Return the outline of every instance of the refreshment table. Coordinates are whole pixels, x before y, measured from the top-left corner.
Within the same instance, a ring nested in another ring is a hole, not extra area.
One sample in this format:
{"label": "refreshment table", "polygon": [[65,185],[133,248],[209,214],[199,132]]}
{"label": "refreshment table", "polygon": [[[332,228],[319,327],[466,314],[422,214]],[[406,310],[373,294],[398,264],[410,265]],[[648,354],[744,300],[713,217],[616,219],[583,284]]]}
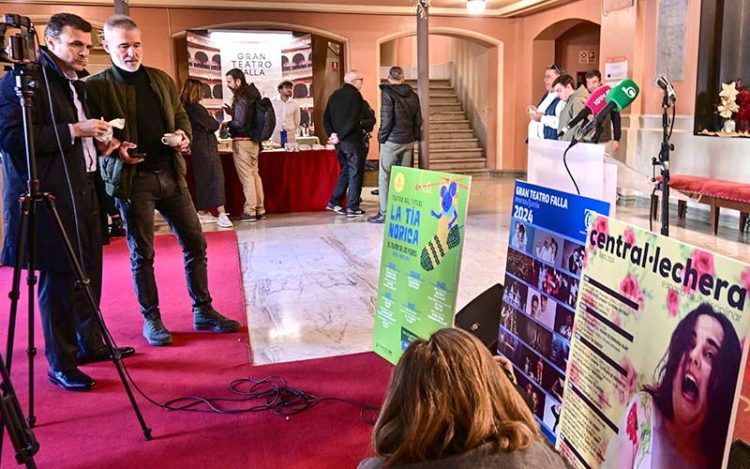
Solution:
{"label": "refreshment table", "polygon": [[[278,213],[316,211],[323,211],[331,196],[339,173],[339,164],[335,150],[313,150],[289,152],[281,150],[261,151],[259,159],[259,172],[264,186],[265,208],[268,213]],[[224,172],[226,200],[225,207],[227,212],[233,216],[241,215],[244,203],[244,197],[231,152],[221,151],[220,155]],[[188,170],[187,181],[192,196],[194,197],[194,185],[191,156],[186,156]]]}

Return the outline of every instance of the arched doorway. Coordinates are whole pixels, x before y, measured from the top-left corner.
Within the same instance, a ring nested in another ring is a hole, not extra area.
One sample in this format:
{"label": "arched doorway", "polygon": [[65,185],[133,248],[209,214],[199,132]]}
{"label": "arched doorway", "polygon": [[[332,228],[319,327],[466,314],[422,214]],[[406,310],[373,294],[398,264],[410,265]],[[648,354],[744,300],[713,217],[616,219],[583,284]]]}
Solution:
{"label": "arched doorway", "polygon": [[[502,167],[502,110],[503,43],[495,38],[455,28],[431,28],[430,41],[430,151],[431,169],[459,172],[485,171]],[[416,33],[412,31],[390,35],[379,40],[379,53],[378,68],[381,81],[386,78],[390,66],[398,65],[404,68],[407,77],[416,87],[417,69]],[[452,158],[464,159],[463,163],[448,161]]]}
{"label": "arched doorway", "polygon": [[569,19],[552,24],[537,35],[533,42],[533,56],[532,95],[534,99],[538,99],[546,92],[542,78],[546,68],[552,64],[556,64],[578,81],[585,83],[584,76],[587,71],[599,68],[600,25],[583,19]]}

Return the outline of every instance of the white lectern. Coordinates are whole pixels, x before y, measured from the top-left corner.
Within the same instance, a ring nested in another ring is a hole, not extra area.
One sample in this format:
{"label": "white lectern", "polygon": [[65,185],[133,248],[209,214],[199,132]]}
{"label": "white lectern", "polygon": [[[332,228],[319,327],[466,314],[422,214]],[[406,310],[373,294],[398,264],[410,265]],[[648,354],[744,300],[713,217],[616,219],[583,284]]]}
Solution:
{"label": "white lectern", "polygon": [[[610,216],[615,215],[617,183],[617,165],[605,158],[605,146],[600,144],[578,143],[568,152],[566,160],[569,168],[580,190],[580,195],[605,201],[610,203]],[[565,141],[547,140],[538,140],[534,139],[529,141],[527,171],[527,182],[571,193],[576,193],[575,187],[565,168],[563,161],[563,155],[570,142]]]}

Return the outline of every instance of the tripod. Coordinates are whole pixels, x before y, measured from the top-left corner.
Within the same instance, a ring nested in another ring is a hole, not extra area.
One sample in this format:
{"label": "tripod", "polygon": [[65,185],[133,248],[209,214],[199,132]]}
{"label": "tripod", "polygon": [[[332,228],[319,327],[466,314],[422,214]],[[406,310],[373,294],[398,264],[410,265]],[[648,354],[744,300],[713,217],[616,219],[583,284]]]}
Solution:
{"label": "tripod", "polygon": [[[28,425],[32,428],[36,420],[34,413],[34,358],[36,354],[34,343],[34,287],[37,283],[36,270],[36,204],[42,201],[52,216],[53,223],[62,242],[76,282],[76,287],[83,295],[88,306],[94,314],[94,318],[102,333],[102,339],[111,359],[114,364],[146,439],[151,440],[151,431],[146,424],[125,375],[122,358],[106,326],[96,298],[92,290],[91,283],[80,263],[65,229],[52,194],[41,190],[37,172],[33,135],[32,110],[32,99],[34,92],[29,83],[33,78],[32,67],[28,60],[13,60],[12,72],[16,81],[15,91],[19,99],[22,113],[26,163],[28,172],[27,185],[27,192],[20,197],[21,216],[19,226],[12,286],[10,294],[11,301],[7,348],[8,371],[11,366],[14,337],[20,293],[21,271],[25,266],[27,270],[29,325],[29,344],[27,351],[29,362],[29,412]],[[54,105],[50,99],[50,106]]]}
{"label": "tripod", "polygon": [[674,122],[674,107],[673,99],[665,88],[662,104],[662,121],[663,137],[658,158],[652,158],[652,165],[662,168],[660,172],[662,178],[660,184],[662,190],[661,209],[660,217],[661,227],[660,233],[665,236],[669,236],[669,199],[670,189],[669,185],[670,175],[669,164],[670,156],[670,152],[674,150],[674,145],[669,142],[671,135],[671,128],[668,111],[671,105],[673,109],[672,125]]}

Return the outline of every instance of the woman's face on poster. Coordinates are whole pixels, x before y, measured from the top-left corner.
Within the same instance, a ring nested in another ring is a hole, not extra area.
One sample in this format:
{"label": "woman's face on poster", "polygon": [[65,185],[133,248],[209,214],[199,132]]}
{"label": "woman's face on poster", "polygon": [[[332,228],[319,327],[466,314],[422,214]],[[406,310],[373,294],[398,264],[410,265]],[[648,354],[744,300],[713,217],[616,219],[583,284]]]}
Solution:
{"label": "woman's face on poster", "polygon": [[715,359],[722,346],[724,338],[724,332],[720,323],[715,319],[706,315],[702,315],[697,318],[690,345],[684,354],[672,384],[672,395],[675,423],[682,425],[689,429],[696,430],[700,429],[706,419],[709,396],[708,392],[709,382]]}

